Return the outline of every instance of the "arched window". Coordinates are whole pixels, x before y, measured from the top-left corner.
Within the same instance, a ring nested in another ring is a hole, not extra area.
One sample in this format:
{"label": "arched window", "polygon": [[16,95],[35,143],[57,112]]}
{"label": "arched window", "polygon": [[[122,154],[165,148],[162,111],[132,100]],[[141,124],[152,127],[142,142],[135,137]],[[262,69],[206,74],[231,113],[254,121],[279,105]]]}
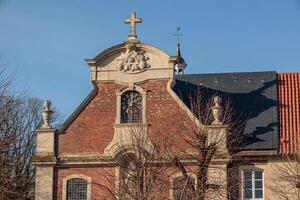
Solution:
{"label": "arched window", "polygon": [[121,97],[121,123],[141,123],[142,121],[142,95],[139,93],[135,91],[128,91],[124,93],[123,93]]}
{"label": "arched window", "polygon": [[131,199],[130,196],[135,196],[137,191],[136,190],[143,179],[142,177],[137,177],[140,175],[137,170],[138,170],[136,166],[137,162],[137,160],[135,160],[134,156],[130,154],[125,154],[127,155],[123,155],[119,163],[120,164],[119,179],[119,188],[120,196],[121,196],[125,199]]}
{"label": "arched window", "polygon": [[181,176],[180,177],[174,178],[173,181],[173,199],[176,200],[189,200],[193,199],[194,193],[195,183],[195,179],[190,176],[188,178]]}
{"label": "arched window", "polygon": [[80,178],[72,178],[67,181],[67,187],[66,200],[87,200],[87,180]]}

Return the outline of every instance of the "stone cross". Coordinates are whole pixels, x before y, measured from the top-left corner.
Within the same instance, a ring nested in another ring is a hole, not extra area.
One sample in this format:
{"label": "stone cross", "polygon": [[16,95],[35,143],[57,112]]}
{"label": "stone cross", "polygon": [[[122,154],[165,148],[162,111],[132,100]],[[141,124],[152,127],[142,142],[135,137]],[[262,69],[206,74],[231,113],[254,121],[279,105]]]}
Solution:
{"label": "stone cross", "polygon": [[128,38],[128,40],[136,40],[137,37],[136,32],[136,23],[141,23],[142,21],[142,19],[140,18],[136,18],[136,13],[137,12],[133,11],[132,10],[130,18],[125,19],[124,23],[126,23],[124,24],[130,23],[130,32]]}

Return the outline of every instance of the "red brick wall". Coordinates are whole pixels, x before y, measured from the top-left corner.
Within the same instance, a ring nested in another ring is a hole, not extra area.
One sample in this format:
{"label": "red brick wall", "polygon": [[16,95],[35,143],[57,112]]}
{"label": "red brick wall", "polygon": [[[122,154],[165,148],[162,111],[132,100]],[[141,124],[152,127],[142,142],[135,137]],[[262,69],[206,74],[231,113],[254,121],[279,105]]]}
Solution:
{"label": "red brick wall", "polygon": [[[64,133],[59,135],[58,148],[58,153],[103,153],[105,148],[110,142],[112,140],[114,131],[112,125],[114,124],[116,115],[116,91],[124,86],[114,83],[98,83],[98,93],[95,97],[71,124]],[[165,133],[172,136],[172,138],[176,137],[175,131],[178,131],[176,119],[185,120],[189,120],[182,109],[169,93],[167,90],[167,80],[158,80],[156,81],[149,81],[140,85],[143,89],[147,91],[146,106],[146,115],[149,126],[149,134],[151,135]]]}
{"label": "red brick wall", "polygon": [[123,86],[113,83],[99,83],[98,86],[98,92],[95,97],[71,124],[64,133],[59,135],[58,142],[58,153],[103,153],[105,147],[109,144],[113,137],[113,129],[112,125],[115,121],[116,113],[116,90],[120,89]]}
{"label": "red brick wall", "polygon": [[[78,154],[79,153],[103,153],[105,148],[111,141],[113,137],[114,130],[112,126],[114,124],[116,115],[116,91],[125,86],[114,83],[98,83],[98,92],[96,95],[86,107],[74,120],[64,133],[59,135],[58,148],[58,153]],[[179,119],[185,121],[190,121],[182,109],[169,93],[167,89],[168,80],[158,80],[156,81],[149,81],[139,85],[141,87],[147,91],[146,104],[146,115],[150,137],[166,135],[175,140],[179,135],[175,133],[178,131],[176,120]],[[61,200],[62,190],[62,178],[72,174],[83,174],[92,178],[93,182],[103,183],[104,179],[101,173],[103,173],[103,169],[95,167],[87,168],[78,168],[58,169],[57,174],[57,189],[58,199]],[[103,194],[103,190],[101,190],[93,184],[92,187],[92,199],[105,199],[103,198],[97,198]],[[177,145],[181,140],[177,140]]]}
{"label": "red brick wall", "polygon": [[[114,188],[115,169],[113,168],[87,167],[85,168],[67,168],[57,169],[57,200],[62,200],[63,188],[63,178],[73,174],[80,174],[91,178],[91,200],[113,199],[111,194],[108,191],[108,190],[101,186],[105,186],[109,188]],[[110,178],[109,182],[108,178]]]}
{"label": "red brick wall", "polygon": [[146,106],[146,110],[147,122],[149,124],[148,133],[151,138],[155,135],[159,137],[160,136],[164,135],[171,139],[176,141],[177,143],[182,142],[182,138],[179,139],[178,131],[182,131],[182,126],[181,128],[177,127],[182,125],[184,121],[190,122],[189,118],[184,111],[170,94],[167,90],[167,86],[168,82],[167,80],[162,81],[151,81],[144,83],[140,85],[143,89],[147,90]]}

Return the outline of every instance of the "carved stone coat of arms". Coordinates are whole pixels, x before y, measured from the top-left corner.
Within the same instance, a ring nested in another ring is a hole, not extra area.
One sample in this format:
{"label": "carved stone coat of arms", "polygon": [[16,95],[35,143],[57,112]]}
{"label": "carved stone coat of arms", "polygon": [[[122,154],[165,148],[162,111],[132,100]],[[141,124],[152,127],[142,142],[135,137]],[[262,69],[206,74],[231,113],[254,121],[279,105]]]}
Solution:
{"label": "carved stone coat of arms", "polygon": [[149,61],[149,57],[145,56],[145,52],[141,50],[138,50],[135,44],[127,44],[126,47],[126,51],[122,53],[121,54],[117,59],[118,63],[119,61],[117,68],[122,72],[133,73],[137,73],[145,70],[148,68],[150,68],[150,66],[147,62],[148,59]]}

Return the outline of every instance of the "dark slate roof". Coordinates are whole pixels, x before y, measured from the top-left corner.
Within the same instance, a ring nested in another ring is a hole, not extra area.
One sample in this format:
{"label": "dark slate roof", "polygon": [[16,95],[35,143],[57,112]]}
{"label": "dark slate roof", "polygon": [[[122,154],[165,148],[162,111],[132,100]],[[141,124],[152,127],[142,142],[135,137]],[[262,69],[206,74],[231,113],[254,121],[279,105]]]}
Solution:
{"label": "dark slate roof", "polygon": [[235,118],[242,116],[246,119],[241,131],[240,144],[238,145],[238,149],[249,150],[255,149],[260,150],[277,150],[278,148],[279,128],[278,113],[277,80],[276,71],[271,71],[269,72],[254,72],[232,73],[200,74],[176,75],[176,82],[173,89],[184,102],[189,106],[189,101],[187,96],[191,94],[191,91],[198,91],[200,90],[205,93],[205,96],[212,96],[217,94],[229,98],[233,105]]}

